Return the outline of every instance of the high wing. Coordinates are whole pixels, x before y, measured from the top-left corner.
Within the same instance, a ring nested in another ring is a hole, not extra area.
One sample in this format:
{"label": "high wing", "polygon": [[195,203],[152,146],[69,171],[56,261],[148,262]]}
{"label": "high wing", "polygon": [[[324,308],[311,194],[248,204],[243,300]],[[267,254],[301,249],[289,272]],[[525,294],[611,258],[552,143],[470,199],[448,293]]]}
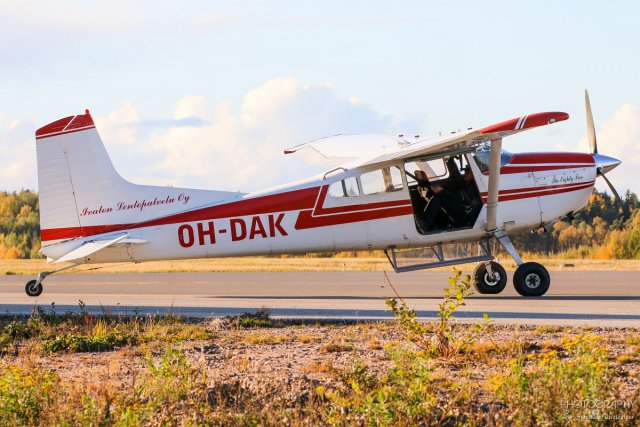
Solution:
{"label": "high wing", "polygon": [[285,150],[285,154],[295,153],[311,163],[329,166],[347,165],[351,168],[362,166],[370,166],[400,159],[416,158],[439,154],[468,152],[483,143],[500,139],[530,129],[569,119],[569,114],[562,112],[542,112],[519,117],[476,130],[472,130],[411,142],[384,135],[340,135],[310,142]]}
{"label": "high wing", "polygon": [[292,154],[294,153],[308,163],[314,165],[330,167],[346,164],[358,159],[370,156],[374,153],[395,149],[398,145],[398,139],[391,136],[378,134],[360,134],[356,135],[337,135],[323,138],[299,145],[285,150],[284,154]]}

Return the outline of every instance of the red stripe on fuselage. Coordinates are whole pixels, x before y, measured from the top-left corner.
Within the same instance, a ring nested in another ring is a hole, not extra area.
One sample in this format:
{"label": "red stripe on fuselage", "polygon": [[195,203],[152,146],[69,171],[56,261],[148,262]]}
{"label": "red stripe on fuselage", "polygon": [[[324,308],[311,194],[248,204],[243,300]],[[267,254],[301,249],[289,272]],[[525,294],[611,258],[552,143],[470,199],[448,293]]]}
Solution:
{"label": "red stripe on fuselage", "polygon": [[[145,227],[166,225],[215,219],[290,211],[301,211],[295,225],[295,229],[305,229],[414,214],[410,199],[372,203],[364,203],[342,207],[322,208],[329,186],[323,186],[241,200],[194,210],[138,223],[88,226],[40,230],[42,242],[90,236],[115,231],[121,231]],[[593,182],[586,183],[502,190],[499,195],[499,201],[505,201],[544,196],[579,190],[593,186]],[[483,192],[481,195],[485,204],[487,193]]]}
{"label": "red stripe on fuselage", "polygon": [[319,197],[313,210],[305,210],[300,213],[294,227],[298,230],[365,221],[413,214],[413,209],[410,199],[399,200],[371,203],[363,203],[346,206],[324,208],[323,206],[328,192],[328,186],[323,186],[320,191]]}
{"label": "red stripe on fuselage", "polygon": [[95,226],[73,227],[65,228],[45,229],[41,230],[41,240],[44,241],[61,240],[79,237],[83,237],[121,230],[131,226],[133,224],[114,224],[112,225],[101,225]]}
{"label": "red stripe on fuselage", "polygon": [[356,204],[347,206],[331,207],[323,207],[328,191],[329,186],[323,186],[321,188],[319,197],[313,211],[314,216],[326,215],[355,212],[357,211],[372,210],[384,208],[397,207],[403,205],[409,204],[411,203],[410,199],[381,202]]}
{"label": "red stripe on fuselage", "polygon": [[[575,184],[541,187],[546,189],[540,190],[533,187],[526,188],[524,189],[510,190],[511,194],[505,194],[502,190],[499,195],[498,200],[500,202],[530,198],[547,196],[570,192],[586,189],[594,185],[594,181],[591,182]],[[482,196],[483,203],[486,203],[487,199],[487,193],[483,191]],[[554,188],[547,188],[549,187],[556,187]]]}
{"label": "red stripe on fuselage", "polygon": [[405,215],[413,215],[413,207],[409,205],[373,210],[352,212],[330,215],[314,216],[313,210],[305,210],[301,211],[296,222],[295,227],[297,230],[313,228],[357,222],[380,219]]}
{"label": "red stripe on fuselage", "polygon": [[[507,195],[515,193],[532,192],[547,190],[566,188],[570,186],[587,185],[585,184],[593,185],[594,181],[588,182],[574,183],[564,184],[560,184],[544,186],[535,187],[535,186],[510,189],[500,190],[498,195]],[[488,192],[480,192],[482,198],[487,197]]]}
{"label": "red stripe on fuselage", "polygon": [[[560,165],[520,165],[516,166],[514,165],[508,164],[500,168],[500,174],[502,175],[534,172],[555,170],[576,169],[582,168],[593,167],[593,165],[576,165],[572,164],[559,166]],[[488,176],[490,172],[486,172],[482,175]]]}
{"label": "red stripe on fuselage", "polygon": [[596,164],[592,155],[587,153],[557,152],[549,152],[547,153],[516,153],[512,155],[509,165],[522,164],[572,164],[579,163],[592,165]]}
{"label": "red stripe on fuselage", "polygon": [[314,206],[318,193],[319,187],[305,189],[282,193],[241,200],[167,216],[137,223],[76,227],[70,228],[48,229],[41,230],[41,237],[42,241],[69,239],[79,237],[85,237],[113,231],[122,231],[137,228],[208,220],[221,218],[234,217],[307,209]]}

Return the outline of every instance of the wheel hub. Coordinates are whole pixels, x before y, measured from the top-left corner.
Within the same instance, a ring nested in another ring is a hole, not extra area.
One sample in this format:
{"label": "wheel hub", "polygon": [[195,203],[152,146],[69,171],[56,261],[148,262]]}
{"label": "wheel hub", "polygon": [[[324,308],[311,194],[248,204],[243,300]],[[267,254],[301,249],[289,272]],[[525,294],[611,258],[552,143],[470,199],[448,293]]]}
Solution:
{"label": "wheel hub", "polygon": [[493,276],[492,278],[487,271],[484,276],[484,281],[486,285],[491,286],[495,286],[499,283],[501,279],[500,274],[496,271],[494,271]]}
{"label": "wheel hub", "polygon": [[525,284],[528,288],[533,289],[537,288],[541,283],[541,279],[539,275],[535,273],[529,273],[525,278]]}

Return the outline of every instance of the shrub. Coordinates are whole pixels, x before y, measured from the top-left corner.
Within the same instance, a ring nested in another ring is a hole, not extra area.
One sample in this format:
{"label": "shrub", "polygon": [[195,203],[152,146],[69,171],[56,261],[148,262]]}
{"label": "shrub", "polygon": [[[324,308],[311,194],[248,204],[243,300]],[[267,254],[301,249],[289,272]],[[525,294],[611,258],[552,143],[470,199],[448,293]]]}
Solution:
{"label": "shrub", "polygon": [[102,335],[96,335],[92,336],[67,334],[58,336],[54,336],[45,340],[42,344],[43,348],[49,352],[94,352],[109,351],[128,344],[133,343],[133,339],[127,335],[116,331],[112,331]]}
{"label": "shrub", "polygon": [[0,369],[0,425],[37,425],[54,399],[55,388],[59,385],[59,379],[55,374],[37,369],[26,370],[13,366]]}
{"label": "shrub", "polygon": [[585,415],[573,412],[576,402],[604,402],[612,397],[612,384],[609,378],[608,350],[599,344],[599,337],[587,334],[563,339],[563,351],[553,350],[538,354],[524,355],[509,361],[507,372],[494,375],[489,381],[500,400],[509,406],[510,416],[517,425],[554,425],[571,424],[571,420]]}
{"label": "shrub", "polygon": [[[399,323],[408,340],[413,342],[421,349],[433,355],[450,356],[457,354],[463,347],[473,341],[473,336],[468,334],[463,338],[454,336],[452,321],[455,320],[455,313],[458,309],[466,304],[465,299],[472,294],[472,278],[468,275],[463,277],[461,272],[454,269],[455,276],[448,279],[449,287],[444,289],[445,294],[443,300],[439,305],[439,310],[436,314],[439,319],[435,329],[428,324],[418,321],[415,311],[409,308],[405,299],[399,295],[385,274],[388,283],[398,298],[387,299],[386,303],[391,309],[396,319]],[[476,335],[482,331],[482,325],[476,325]],[[488,315],[484,314],[485,321],[489,320]]]}

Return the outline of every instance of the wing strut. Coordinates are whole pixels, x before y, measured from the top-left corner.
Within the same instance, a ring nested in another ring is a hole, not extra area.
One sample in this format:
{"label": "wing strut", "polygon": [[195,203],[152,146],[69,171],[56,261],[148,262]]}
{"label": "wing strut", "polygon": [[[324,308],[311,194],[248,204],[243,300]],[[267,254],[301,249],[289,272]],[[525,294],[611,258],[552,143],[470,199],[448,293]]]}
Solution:
{"label": "wing strut", "polygon": [[490,233],[497,231],[497,213],[499,188],[500,166],[502,139],[491,140],[489,170],[488,193],[487,203],[486,226],[485,230]]}

